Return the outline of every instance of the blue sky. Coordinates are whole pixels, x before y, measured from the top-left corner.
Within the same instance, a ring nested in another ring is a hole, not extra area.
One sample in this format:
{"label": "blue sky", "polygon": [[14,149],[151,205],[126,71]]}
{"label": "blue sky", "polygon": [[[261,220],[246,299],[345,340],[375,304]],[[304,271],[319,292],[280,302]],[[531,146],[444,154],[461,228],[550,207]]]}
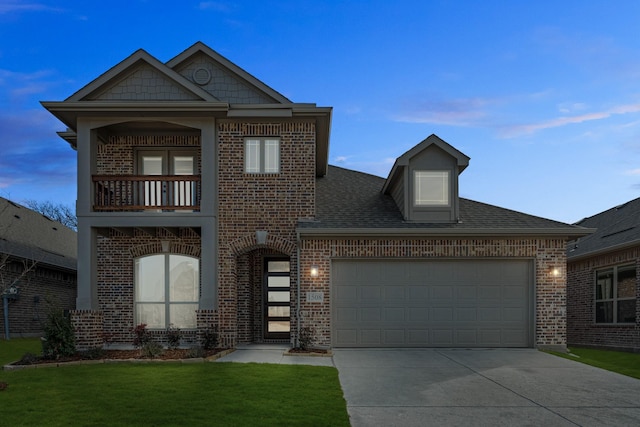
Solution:
{"label": "blue sky", "polygon": [[0,195],[18,202],[30,199],[71,204],[75,203],[75,153],[56,133],[65,127],[39,105],[39,101],[62,101],[141,47],[164,63],[199,40],[295,102],[312,102],[334,108],[329,163],[386,177],[395,158],[434,132],[472,159],[460,179],[460,196],[539,216],[571,223],[640,196],[640,2],[635,0],[529,1],[387,1],[103,1],[0,0]]}

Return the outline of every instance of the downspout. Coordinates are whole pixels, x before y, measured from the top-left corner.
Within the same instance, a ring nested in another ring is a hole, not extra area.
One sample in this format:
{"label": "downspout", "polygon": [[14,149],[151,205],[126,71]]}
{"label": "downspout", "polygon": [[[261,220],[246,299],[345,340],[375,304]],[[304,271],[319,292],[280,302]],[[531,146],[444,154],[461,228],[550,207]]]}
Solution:
{"label": "downspout", "polygon": [[9,331],[9,326],[8,305],[8,297],[7,293],[2,295],[3,301],[4,325],[5,327],[5,338],[6,340],[10,340]]}
{"label": "downspout", "polygon": [[297,276],[296,285],[296,324],[296,337],[294,342],[295,348],[299,347],[299,339],[301,327],[301,312],[300,308],[301,298],[300,294],[301,288],[300,282],[301,276],[301,263],[300,256],[301,252],[300,249],[301,243],[300,234],[298,230],[297,235],[297,246],[296,250],[297,254],[297,267],[296,272]]}

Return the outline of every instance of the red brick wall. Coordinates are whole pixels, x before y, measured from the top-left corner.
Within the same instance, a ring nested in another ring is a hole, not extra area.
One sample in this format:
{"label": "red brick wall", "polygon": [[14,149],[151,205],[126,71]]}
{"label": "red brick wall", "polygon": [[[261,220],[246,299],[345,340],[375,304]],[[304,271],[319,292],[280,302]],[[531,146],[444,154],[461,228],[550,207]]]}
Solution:
{"label": "red brick wall", "polygon": [[[305,315],[302,319],[302,326],[310,326],[315,327],[317,344],[327,346],[331,344],[330,280],[332,258],[374,258],[503,257],[531,258],[535,260],[535,296],[536,302],[535,345],[539,347],[562,347],[566,345],[566,295],[564,266],[566,261],[564,239],[504,239],[500,238],[472,239],[366,239],[353,239],[303,240],[301,254],[301,294],[311,291],[323,291],[325,296],[324,304],[307,303],[302,298],[301,309]],[[313,264],[320,266],[320,277],[312,278],[306,273]],[[560,267],[559,276],[554,276],[551,272],[551,268]]]}
{"label": "red brick wall", "polygon": [[135,326],[134,307],[134,259],[144,255],[163,253],[161,241],[170,241],[169,252],[191,256],[200,258],[200,237],[188,228],[182,229],[179,237],[159,228],[155,237],[135,229],[133,238],[112,230],[109,238],[100,238],[98,242],[97,273],[98,295],[98,309],[103,312],[104,332],[106,337],[111,343],[126,344],[131,344],[133,340],[132,330]]}
{"label": "red brick wall", "polygon": [[[567,312],[568,334],[567,340],[569,345],[581,346],[602,347],[640,351],[640,246],[629,249],[615,252],[579,261],[568,263],[567,274],[567,295],[568,301]],[[627,325],[607,325],[595,323],[595,271],[608,267],[635,264],[637,277],[636,286],[636,323]]]}
{"label": "red brick wall", "polygon": [[[219,156],[219,195],[218,200],[219,222],[219,303],[221,334],[224,338],[234,343],[258,335],[256,317],[258,310],[255,298],[238,306],[239,299],[256,294],[256,290],[249,291],[248,287],[256,286],[256,267],[251,265],[259,259],[260,255],[244,258],[244,254],[257,249],[267,249],[292,258],[292,288],[295,288],[295,246],[297,221],[301,218],[313,218],[315,211],[315,126],[313,121],[294,120],[281,123],[246,123],[231,121],[221,121],[218,126]],[[280,139],[280,174],[245,174],[244,169],[244,142],[246,137],[276,137]],[[256,244],[255,230],[268,231],[267,241],[265,245]],[[254,323],[251,331],[248,325],[252,317]],[[238,329],[238,312],[240,312],[241,324]],[[248,280],[252,277],[253,285],[249,285]],[[236,285],[237,281],[241,284],[241,289]],[[291,300],[295,301],[295,292]]]}
{"label": "red brick wall", "polygon": [[[44,266],[37,266],[22,276],[25,267],[22,261],[17,259],[9,259],[0,271],[0,294],[4,288],[18,279],[19,298],[15,300],[9,300],[8,310],[9,314],[9,332],[11,337],[22,336],[34,336],[42,334],[48,311],[53,308],[68,310],[75,308],[75,302],[77,294],[75,272],[63,272]],[[4,337],[5,332],[4,315],[4,303],[0,298],[0,335]]]}

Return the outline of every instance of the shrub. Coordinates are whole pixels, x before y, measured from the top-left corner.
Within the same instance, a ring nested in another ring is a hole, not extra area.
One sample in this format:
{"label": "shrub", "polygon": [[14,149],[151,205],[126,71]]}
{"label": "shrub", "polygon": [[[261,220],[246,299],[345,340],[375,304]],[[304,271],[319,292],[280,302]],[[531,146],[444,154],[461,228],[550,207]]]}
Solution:
{"label": "shrub", "polygon": [[75,346],[75,334],[70,319],[64,313],[62,309],[54,308],[48,312],[44,327],[44,337],[42,338],[43,354],[44,358],[57,360],[62,357],[74,355],[76,351]]}
{"label": "shrub", "polygon": [[38,362],[40,358],[36,355],[28,352],[24,354],[23,355],[20,360],[15,364],[19,365],[30,365]]}
{"label": "shrub", "polygon": [[218,344],[218,334],[217,327],[213,326],[202,330],[201,335],[201,345],[204,350],[212,350],[216,348]]}
{"label": "shrub", "polygon": [[136,326],[132,331],[134,335],[133,345],[137,348],[141,348],[142,347],[149,342],[152,341],[152,337],[150,333],[147,329],[147,325],[143,323]]}
{"label": "shrub", "polygon": [[106,352],[103,348],[99,347],[95,347],[81,352],[81,356],[85,359],[92,360],[98,360],[104,358],[106,354]]}
{"label": "shrub", "polygon": [[174,327],[172,323],[167,330],[167,339],[168,347],[171,349],[176,349],[179,347],[181,339],[181,333],[180,329],[175,327]]}
{"label": "shrub", "polygon": [[306,350],[312,345],[315,340],[314,337],[315,333],[315,329],[312,327],[307,326],[300,329],[298,340],[300,349]]}
{"label": "shrub", "polygon": [[152,340],[147,342],[141,347],[143,357],[154,358],[160,356],[164,350],[161,344],[156,341]]}
{"label": "shrub", "polygon": [[203,348],[199,347],[193,347],[191,348],[190,348],[186,356],[188,358],[202,358],[206,357],[206,352]]}

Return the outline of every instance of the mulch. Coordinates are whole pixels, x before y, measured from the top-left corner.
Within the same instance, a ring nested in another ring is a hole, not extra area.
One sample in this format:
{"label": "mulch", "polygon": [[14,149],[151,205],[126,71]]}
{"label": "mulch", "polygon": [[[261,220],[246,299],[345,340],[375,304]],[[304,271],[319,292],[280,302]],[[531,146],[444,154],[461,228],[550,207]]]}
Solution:
{"label": "mulch", "polygon": [[[93,357],[89,354],[83,353],[77,353],[72,356],[62,357],[54,360],[41,357],[42,356],[24,358],[11,364],[13,365],[31,365],[70,362],[85,360],[179,360],[193,358],[193,349],[165,349],[161,354],[151,358],[142,355],[142,351],[138,349],[132,350],[102,350],[99,357]],[[210,350],[203,350],[198,354],[197,358],[209,358],[228,349],[217,348]]]}

